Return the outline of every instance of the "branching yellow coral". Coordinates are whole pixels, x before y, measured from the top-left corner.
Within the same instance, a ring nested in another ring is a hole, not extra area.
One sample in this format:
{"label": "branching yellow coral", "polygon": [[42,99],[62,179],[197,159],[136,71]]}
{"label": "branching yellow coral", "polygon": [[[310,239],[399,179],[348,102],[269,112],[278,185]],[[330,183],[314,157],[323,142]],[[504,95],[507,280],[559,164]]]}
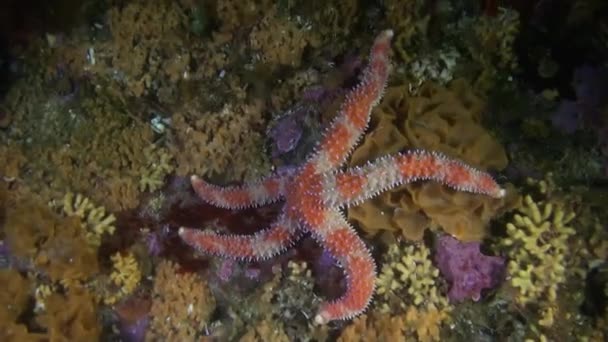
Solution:
{"label": "branching yellow coral", "polygon": [[432,263],[430,257],[430,250],[422,244],[411,245],[400,248],[398,244],[391,245],[387,254],[385,263],[377,279],[377,292],[380,297],[381,306],[380,311],[385,312],[406,312],[402,318],[406,321],[403,328],[406,334],[417,336],[420,341],[433,341],[439,339],[439,330],[442,324],[448,319],[451,308],[446,297],[438,291],[437,282],[439,278],[439,271]]}
{"label": "branching yellow coral", "polygon": [[137,288],[142,276],[138,263],[133,254],[130,253],[123,256],[121,253],[116,253],[111,258],[113,265],[113,270],[110,276],[110,278],[115,286],[119,289],[117,293],[110,295],[105,298],[105,302],[108,304],[112,304],[127,295],[131,294]]}
{"label": "branching yellow coral", "polygon": [[34,310],[35,312],[44,311],[46,307],[46,300],[49,296],[55,292],[55,286],[46,284],[41,284],[36,287],[35,294],[35,305]]}
{"label": "branching yellow coral", "polygon": [[397,292],[406,292],[411,303],[400,302],[400,307],[405,308],[406,304],[413,304],[416,306],[422,306],[426,303],[431,303],[437,307],[448,307],[447,298],[437,293],[436,281],[439,276],[439,271],[432,263],[430,257],[430,250],[425,246],[421,244],[407,246],[400,249],[398,244],[392,244],[386,256],[387,261],[382,268],[377,280],[377,293],[386,303]]}
{"label": "branching yellow coral", "polygon": [[141,177],[139,183],[140,191],[155,191],[163,185],[165,177],[173,171],[174,167],[172,163],[173,161],[173,156],[169,153],[167,149],[158,147],[154,144],[151,144],[142,151],[147,164],[141,167],[140,172]]}
{"label": "branching yellow coral", "polygon": [[569,225],[575,217],[575,213],[556,203],[541,201],[535,202],[528,194],[524,199],[523,206],[518,209],[519,213],[514,216],[512,222],[507,224],[507,232],[509,237],[503,241],[504,246],[513,247],[509,252],[510,260],[508,267],[511,284],[519,290],[518,296],[516,298],[520,303],[525,304],[541,300],[555,301],[557,297],[557,289],[566,279],[565,259],[569,256],[567,241],[576,232]]}
{"label": "branching yellow coral", "polygon": [[80,218],[83,226],[86,230],[86,238],[91,246],[99,246],[101,243],[101,236],[105,233],[110,235],[114,233],[115,229],[114,223],[116,219],[113,214],[107,214],[104,207],[97,207],[87,198],[80,194],[75,195],[70,192],[65,195],[60,205],[64,213],[68,216],[75,216]]}

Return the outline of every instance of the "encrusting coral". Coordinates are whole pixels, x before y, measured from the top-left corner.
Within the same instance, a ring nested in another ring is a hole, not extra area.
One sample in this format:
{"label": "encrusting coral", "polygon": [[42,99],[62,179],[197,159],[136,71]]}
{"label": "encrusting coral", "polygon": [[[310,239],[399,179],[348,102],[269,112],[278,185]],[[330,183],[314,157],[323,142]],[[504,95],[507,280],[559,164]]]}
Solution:
{"label": "encrusting coral", "polygon": [[207,285],[204,281],[194,274],[188,273],[180,273],[177,266],[169,261],[162,261],[156,268],[150,314],[152,318],[146,340],[155,341],[175,340],[184,341],[198,341],[202,335],[202,331],[208,323],[212,313],[215,309],[216,302]]}
{"label": "encrusting coral", "polygon": [[[350,161],[351,165],[360,165],[366,160],[406,149],[420,148],[440,151],[449,156],[457,157],[478,167],[501,170],[508,164],[505,150],[481,125],[481,116],[484,106],[483,101],[473,93],[470,86],[464,80],[454,80],[447,88],[430,83],[423,84],[417,94],[410,94],[407,86],[392,87],[387,89],[383,100],[373,112],[370,133],[366,135],[363,142],[354,152]],[[372,235],[384,229],[398,233],[411,240],[420,240],[426,228],[438,226],[461,241],[477,241],[484,236],[489,221],[512,205],[516,197],[512,187],[507,186],[507,196],[499,200],[483,196],[450,190],[438,183],[430,182],[409,184],[384,193],[348,210],[348,217],[359,224],[364,231]]]}

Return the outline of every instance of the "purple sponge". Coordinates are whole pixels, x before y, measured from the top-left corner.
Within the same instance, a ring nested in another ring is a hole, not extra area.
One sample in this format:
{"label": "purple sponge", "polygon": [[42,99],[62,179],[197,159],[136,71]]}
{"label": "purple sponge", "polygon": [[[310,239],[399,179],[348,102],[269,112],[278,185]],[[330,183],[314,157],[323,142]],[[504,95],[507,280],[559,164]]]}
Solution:
{"label": "purple sponge", "polygon": [[480,252],[480,242],[469,242],[465,243],[447,235],[443,235],[438,240],[436,247],[436,253],[435,260],[438,268],[450,284],[450,289],[448,295],[451,302],[458,302],[470,298],[477,302],[480,299],[482,290],[492,288],[499,284],[504,279],[505,269],[505,261],[503,257],[487,256]]}

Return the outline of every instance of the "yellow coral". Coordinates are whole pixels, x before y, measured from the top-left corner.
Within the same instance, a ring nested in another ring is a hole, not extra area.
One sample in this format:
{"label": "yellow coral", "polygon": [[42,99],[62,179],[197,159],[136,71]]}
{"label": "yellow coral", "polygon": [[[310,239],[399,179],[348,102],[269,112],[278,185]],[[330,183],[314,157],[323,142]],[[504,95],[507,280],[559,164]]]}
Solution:
{"label": "yellow coral", "polygon": [[449,305],[446,297],[438,293],[436,281],[439,279],[439,271],[432,263],[430,257],[430,250],[422,244],[405,246],[400,248],[398,244],[392,244],[386,256],[386,260],[381,270],[376,282],[377,288],[377,294],[382,297],[383,305],[383,311],[394,311],[389,307],[394,304],[396,299],[401,309],[405,309],[405,307],[412,304],[418,307],[424,307],[427,303],[439,308],[448,308]]}
{"label": "yellow coral", "polygon": [[561,205],[548,201],[535,201],[528,194],[524,199],[523,206],[518,209],[519,214],[514,215],[513,221],[507,224],[507,232],[509,237],[502,241],[504,245],[512,248],[509,252],[510,260],[508,267],[511,284],[520,291],[516,298],[519,302],[524,304],[541,300],[547,300],[553,303],[557,298],[557,289],[565,280],[566,275],[565,262],[569,254],[567,240],[576,233],[569,225],[576,215]]}
{"label": "yellow coral", "polygon": [[132,293],[138,286],[142,276],[137,260],[131,252],[123,256],[121,253],[116,253],[110,258],[113,263],[113,270],[110,276],[110,278],[114,285],[119,289],[118,292],[108,296],[103,300],[108,304],[112,304],[124,297]]}
{"label": "yellow coral", "polygon": [[417,341],[428,342],[440,340],[440,329],[442,325],[448,318],[449,311],[444,310],[440,310],[431,305],[428,308],[420,309],[413,307],[408,308],[407,312],[403,314],[393,316],[388,313],[373,313],[356,318],[350,325],[345,328],[338,339],[338,341],[345,342],[366,342],[370,341],[374,342],[397,341]]}
{"label": "yellow coral", "polygon": [[385,262],[376,281],[377,293],[380,298],[380,311],[386,313],[405,312],[402,317],[404,323],[402,329],[408,336],[415,335],[421,341],[435,341],[439,339],[439,329],[448,319],[452,308],[449,304],[447,298],[438,291],[439,271],[432,263],[430,257],[430,250],[422,244],[411,245],[401,247],[397,244],[392,244],[385,258]]}
{"label": "yellow coral", "polygon": [[36,287],[35,294],[35,300],[36,302],[34,310],[36,312],[40,311],[44,311],[46,307],[46,303],[45,305],[46,300],[51,294],[55,292],[55,286],[46,284],[41,284]]}
{"label": "yellow coral", "polygon": [[449,311],[445,310],[441,310],[430,304],[427,308],[421,310],[415,307],[408,308],[405,317],[406,324],[415,328],[415,332],[418,340],[423,342],[430,341],[440,341],[440,327],[448,318]]}
{"label": "yellow coral", "polygon": [[140,191],[155,191],[163,185],[165,177],[173,171],[173,156],[164,148],[159,148],[156,144],[151,144],[143,150],[144,157],[146,161],[146,165],[143,165],[140,169],[141,177],[139,183],[139,187]]}
{"label": "yellow coral", "polygon": [[86,232],[86,236],[87,240],[91,246],[99,246],[101,243],[101,238],[103,234],[113,235],[116,227],[112,224],[117,220],[113,214],[107,214],[105,208],[101,206],[96,207],[89,198],[87,198],[80,194],[75,195],[69,191],[64,196],[60,204],[63,212],[68,216],[75,216],[80,218]]}

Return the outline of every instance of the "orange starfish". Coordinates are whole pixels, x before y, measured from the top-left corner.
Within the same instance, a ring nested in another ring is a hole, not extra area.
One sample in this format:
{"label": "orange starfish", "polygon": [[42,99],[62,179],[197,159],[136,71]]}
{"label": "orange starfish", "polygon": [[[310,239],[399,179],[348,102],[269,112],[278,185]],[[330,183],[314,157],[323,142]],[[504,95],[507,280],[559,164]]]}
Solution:
{"label": "orange starfish", "polygon": [[259,260],[272,257],[293,244],[299,237],[308,232],[338,261],[346,274],[347,288],[342,297],[322,304],[315,318],[316,323],[323,324],[336,319],[347,319],[358,315],[366,309],[373,295],[376,272],[374,260],[365,244],[357,235],[340,211],[341,207],[361,202],[381,192],[405,183],[421,180],[434,180],[459,190],[481,193],[496,197],[503,197],[505,192],[488,174],[472,168],[459,161],[449,159],[443,155],[419,150],[385,157],[361,167],[338,171],[367,128],[372,108],[379,102],[386,84],[390,68],[389,54],[392,31],[387,29],[377,37],[372,47],[368,65],[358,86],[349,93],[340,111],[318,145],[316,150],[305,163],[294,171],[269,177],[256,183],[240,186],[220,187],[207,183],[195,176],[191,177],[193,188],[202,199],[216,206],[236,209],[267,204],[284,198],[285,204],[279,218],[268,228],[251,235],[220,235],[212,232],[180,227],[179,234],[186,243],[206,253],[246,260]]}

